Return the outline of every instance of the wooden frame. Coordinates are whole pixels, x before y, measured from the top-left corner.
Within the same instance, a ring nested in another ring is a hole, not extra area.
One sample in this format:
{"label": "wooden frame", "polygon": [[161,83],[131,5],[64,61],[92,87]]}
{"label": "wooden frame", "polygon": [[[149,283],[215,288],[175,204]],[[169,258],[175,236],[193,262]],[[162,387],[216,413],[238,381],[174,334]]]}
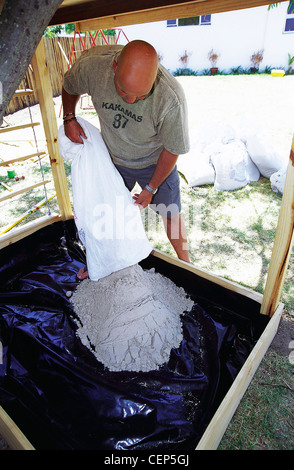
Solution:
{"label": "wooden frame", "polygon": [[134,8],[134,3],[130,1],[112,0],[99,0],[99,2],[91,0],[64,0],[52,18],[49,24],[53,25],[67,23],[76,23],[77,27],[80,31],[84,31],[93,29],[106,28],[164,20],[176,18],[183,18],[191,16],[216,13],[264,5],[268,5],[268,0],[241,0],[237,1],[233,0],[184,0],[180,1],[174,0],[137,0]]}
{"label": "wooden frame", "polygon": [[0,405],[0,434],[5,438],[11,449],[16,450],[34,450],[34,448],[18,427],[17,427],[13,421]]}
{"label": "wooden frame", "polygon": [[[251,298],[260,303],[260,313],[270,317],[270,321],[215,414],[195,450],[212,449],[217,447],[228,424],[265,353],[276,333],[282,313],[283,305],[279,303],[293,243],[294,211],[294,137],[293,139],[290,154],[286,181],[271,260],[264,293],[262,295],[169,256],[154,250],[154,254],[172,264],[177,264],[201,276],[240,294]],[[134,3],[126,4],[117,1],[111,2],[90,2],[75,0],[66,0],[57,11],[50,24],[58,24],[63,17],[68,22],[77,21],[80,28],[115,27],[118,21],[121,25],[179,17],[245,8],[267,4],[264,0],[250,0],[236,2],[232,0],[201,0],[190,2],[180,2],[164,0],[141,1],[134,12]],[[63,162],[59,153],[57,138],[58,133],[44,48],[42,40],[36,50],[32,63],[37,91],[56,191],[60,214],[43,218],[17,231],[0,238],[0,249],[57,220],[71,218],[72,214]],[[0,432],[13,449],[33,449],[33,447],[1,407],[0,409]],[[72,20],[79,10],[86,13],[87,19],[82,15]],[[100,14],[89,16],[94,7],[99,9]],[[119,5],[124,5],[125,11],[121,11]],[[71,17],[68,8],[72,8]],[[110,8],[116,8],[114,14]]]}

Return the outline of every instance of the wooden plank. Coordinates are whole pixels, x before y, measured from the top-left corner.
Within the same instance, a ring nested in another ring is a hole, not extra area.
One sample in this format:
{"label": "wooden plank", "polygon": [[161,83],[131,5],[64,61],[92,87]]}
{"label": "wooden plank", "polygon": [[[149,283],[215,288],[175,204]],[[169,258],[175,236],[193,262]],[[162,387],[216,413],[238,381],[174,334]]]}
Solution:
{"label": "wooden plank", "polygon": [[5,189],[9,191],[13,191],[13,188],[12,188],[4,183],[4,182],[1,181],[0,183]]}
{"label": "wooden plank", "polygon": [[229,390],[225,396],[197,445],[196,450],[216,450],[228,425],[232,418],[259,365],[272,341],[277,331],[283,310],[283,303],[279,305],[249,356],[238,374]]}
{"label": "wooden plank", "polygon": [[42,228],[51,224],[57,222],[61,220],[60,214],[52,214],[50,215],[46,215],[27,223],[20,227],[14,228],[12,232],[0,236],[0,250],[5,247],[20,240]]}
{"label": "wooden plank", "polygon": [[[75,26],[78,31],[96,30],[102,28],[108,28],[159,21],[164,21],[169,19],[191,17],[206,14],[217,13],[225,11],[231,11],[231,2],[219,2],[218,0],[212,1],[206,0],[206,2],[193,2],[166,7],[159,7],[155,9],[149,9],[142,11],[138,11],[126,13],[122,13],[75,22]],[[237,9],[249,8],[256,2],[247,0]],[[264,1],[263,5],[268,4],[268,1]]]}
{"label": "wooden plank", "polygon": [[[98,18],[100,19],[108,17],[113,19],[127,17],[131,20],[127,23],[121,22],[115,23],[121,26],[128,24],[138,24],[138,13],[141,18],[140,23],[144,23],[154,21],[158,21],[158,11],[161,10],[161,19],[169,19],[168,16],[176,7],[179,14],[175,18],[191,16],[190,6],[193,5],[197,8],[192,10],[192,14],[198,15],[216,13],[248,8],[265,5],[268,5],[268,0],[202,0],[184,1],[178,2],[174,0],[137,0],[137,2],[114,0],[99,0],[99,2],[85,1],[75,2],[75,4],[63,4],[57,10],[50,21],[50,25],[77,22]],[[115,25],[113,23],[110,27]]]}
{"label": "wooden plank", "polygon": [[15,126],[10,126],[5,128],[1,128],[0,131],[0,133],[3,133],[12,131],[16,131],[22,129],[36,126],[41,124],[38,122],[34,122],[36,123],[31,123]]}
{"label": "wooden plank", "polygon": [[20,157],[17,157],[6,161],[0,162],[0,166],[7,166],[13,163],[27,160],[28,159],[33,159],[34,157],[38,157],[42,155],[46,155],[46,152],[37,152],[32,154]]}
{"label": "wooden plank", "polygon": [[151,251],[153,255],[164,260],[173,265],[181,267],[199,276],[225,288],[249,298],[261,304],[263,299],[263,295],[248,288],[241,286],[234,282],[213,274],[203,269],[198,268],[191,264],[173,257],[158,250],[155,249]]}
{"label": "wooden plank", "polygon": [[23,90],[16,90],[13,96],[14,97],[18,97],[32,95],[34,94],[34,91],[30,89],[24,90],[26,89],[21,89]]}
{"label": "wooden plank", "polygon": [[279,303],[288,266],[292,250],[294,235],[294,135],[293,137],[285,184],[274,243],[264,294],[263,300],[261,308],[261,313],[271,316],[275,310],[278,303]]}
{"label": "wooden plank", "polygon": [[0,405],[0,433],[8,444],[12,450],[34,450],[34,447],[32,445],[16,425],[2,407]]}
{"label": "wooden plank", "polygon": [[60,155],[58,143],[58,130],[53,101],[52,91],[43,40],[41,40],[37,48],[31,63],[33,70],[35,84],[34,88],[37,94],[41,112],[50,160],[54,182],[60,214],[63,220],[67,219],[72,217],[72,211],[66,177],[63,159]]}
{"label": "wooden plank", "polygon": [[46,184],[51,182],[51,180],[45,180],[26,187],[21,189],[17,191],[14,191],[7,195],[0,198],[0,202],[2,202],[6,200],[21,194],[35,188]]}
{"label": "wooden plank", "polygon": [[[119,14],[145,10],[151,8],[156,8],[162,6],[170,6],[178,2],[175,0],[138,0],[135,2],[116,0],[99,0],[99,2],[88,1],[78,2],[76,4],[67,6],[60,6],[55,13],[52,18],[49,25],[63,24],[64,23],[71,22],[69,23],[100,17],[111,15],[119,15]],[[182,0],[181,4],[187,4],[190,0]],[[209,0],[195,0],[202,3]]]}

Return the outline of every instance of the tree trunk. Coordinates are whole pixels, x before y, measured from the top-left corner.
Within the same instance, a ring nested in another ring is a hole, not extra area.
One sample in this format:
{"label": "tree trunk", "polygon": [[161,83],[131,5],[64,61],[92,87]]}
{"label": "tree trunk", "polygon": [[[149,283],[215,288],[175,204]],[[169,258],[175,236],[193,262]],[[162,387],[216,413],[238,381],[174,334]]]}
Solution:
{"label": "tree trunk", "polygon": [[[0,120],[1,125],[5,111],[14,93],[24,76],[44,31],[58,7],[62,2],[62,0],[6,0],[0,14]],[[0,6],[4,2],[1,0]]]}

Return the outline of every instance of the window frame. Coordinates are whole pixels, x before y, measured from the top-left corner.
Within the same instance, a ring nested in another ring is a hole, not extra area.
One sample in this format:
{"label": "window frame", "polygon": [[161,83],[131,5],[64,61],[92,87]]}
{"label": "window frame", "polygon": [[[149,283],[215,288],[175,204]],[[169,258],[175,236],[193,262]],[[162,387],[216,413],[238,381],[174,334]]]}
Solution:
{"label": "window frame", "polygon": [[[288,8],[287,9],[286,18],[285,20],[283,33],[286,34],[294,34],[294,5],[289,2]],[[291,23],[293,23],[293,29],[287,30],[286,27],[288,20],[291,20]]]}
{"label": "window frame", "polygon": [[[211,21],[212,14],[208,15],[198,15],[194,17],[181,18],[168,20],[166,22],[166,27],[177,27],[196,26],[207,26],[212,24]],[[183,20],[192,18],[199,18],[199,23],[192,24],[179,24],[179,20]]]}

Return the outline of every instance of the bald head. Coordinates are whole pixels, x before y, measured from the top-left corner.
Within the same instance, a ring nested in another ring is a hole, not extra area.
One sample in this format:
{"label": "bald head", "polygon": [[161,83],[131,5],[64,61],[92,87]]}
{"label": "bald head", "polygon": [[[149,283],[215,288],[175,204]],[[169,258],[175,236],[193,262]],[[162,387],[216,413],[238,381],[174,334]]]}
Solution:
{"label": "bald head", "polygon": [[114,60],[114,68],[115,76],[114,80],[117,92],[127,103],[134,103],[139,100],[146,98],[151,90],[157,75],[158,65],[158,57],[155,49],[147,42],[139,40],[135,40],[127,44],[122,50],[116,63]]}

